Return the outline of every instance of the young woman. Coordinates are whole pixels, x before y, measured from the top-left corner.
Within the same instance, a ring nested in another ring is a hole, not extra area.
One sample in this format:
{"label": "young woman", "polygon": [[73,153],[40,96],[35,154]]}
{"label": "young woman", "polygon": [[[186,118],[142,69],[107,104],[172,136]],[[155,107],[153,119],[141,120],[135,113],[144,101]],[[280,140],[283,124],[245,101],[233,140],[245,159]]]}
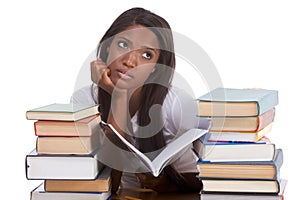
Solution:
{"label": "young woman", "polygon": [[[195,100],[182,90],[170,86],[175,68],[175,58],[172,31],[167,21],[161,17],[143,8],[132,8],[121,14],[113,23],[104,35],[99,43],[97,50],[97,59],[91,63],[91,76],[93,85],[80,89],[73,94],[71,101],[75,103],[92,103],[101,105],[102,120],[113,125],[116,130],[121,133],[123,137],[129,138],[138,149],[145,153],[155,152],[163,147],[177,135],[192,128],[198,127],[197,108]],[[121,187],[145,187],[161,192],[192,191],[199,192],[203,186],[196,176],[198,172],[196,166],[197,157],[193,153],[191,143],[187,151],[178,159],[166,167],[157,178],[148,173],[131,173],[114,170],[112,174],[113,182],[113,193],[117,190],[121,181]],[[108,129],[105,134],[111,135],[110,139],[117,145],[121,145]]]}

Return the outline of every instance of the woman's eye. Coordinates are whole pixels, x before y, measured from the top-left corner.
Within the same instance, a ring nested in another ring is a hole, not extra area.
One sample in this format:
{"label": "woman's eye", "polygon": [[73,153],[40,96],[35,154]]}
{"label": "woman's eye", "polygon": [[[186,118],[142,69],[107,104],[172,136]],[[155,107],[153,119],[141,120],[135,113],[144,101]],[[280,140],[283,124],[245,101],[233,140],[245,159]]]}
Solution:
{"label": "woman's eye", "polygon": [[128,44],[124,41],[119,41],[118,44],[119,47],[127,49],[128,48]]}
{"label": "woman's eye", "polygon": [[148,52],[144,52],[142,55],[143,57],[149,60],[152,58],[152,54]]}

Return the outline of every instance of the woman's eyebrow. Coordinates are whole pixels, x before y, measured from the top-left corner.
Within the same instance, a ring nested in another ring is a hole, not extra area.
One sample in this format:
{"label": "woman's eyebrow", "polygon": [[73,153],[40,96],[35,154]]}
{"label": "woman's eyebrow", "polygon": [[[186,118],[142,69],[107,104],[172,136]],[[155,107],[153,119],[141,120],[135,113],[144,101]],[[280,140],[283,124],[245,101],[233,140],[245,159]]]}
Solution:
{"label": "woman's eyebrow", "polygon": [[157,51],[159,49],[157,48],[146,46],[142,46],[142,49],[145,49],[153,51]]}
{"label": "woman's eyebrow", "polygon": [[[139,48],[141,49],[146,49],[150,50],[155,51],[159,50],[159,48],[153,47],[150,45],[144,45]],[[124,40],[131,45],[134,43],[129,39],[123,36],[117,36],[117,39],[121,39]]]}
{"label": "woman's eyebrow", "polygon": [[120,39],[124,40],[131,45],[132,45],[132,41],[131,41],[127,38],[123,36],[116,36],[117,39]]}

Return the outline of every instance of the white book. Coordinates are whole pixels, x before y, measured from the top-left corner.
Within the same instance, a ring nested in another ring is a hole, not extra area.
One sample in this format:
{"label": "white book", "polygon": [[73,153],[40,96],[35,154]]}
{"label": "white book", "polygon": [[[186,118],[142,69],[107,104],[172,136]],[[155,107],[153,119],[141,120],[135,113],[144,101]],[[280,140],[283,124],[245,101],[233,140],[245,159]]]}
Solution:
{"label": "white book", "polygon": [[110,191],[108,192],[45,192],[44,188],[44,184],[43,183],[40,185],[32,191],[31,192],[31,200],[104,200],[109,199],[110,195],[111,197],[111,193]]}
{"label": "white book", "polygon": [[251,193],[217,193],[219,192],[204,193],[202,190],[200,199],[203,200],[283,200],[284,198],[284,192],[286,187],[287,181],[286,179],[280,179],[279,184],[280,182],[280,190],[278,194],[271,194]]}
{"label": "white book", "polygon": [[257,194],[232,194],[226,193],[228,194],[218,193],[204,193],[206,194],[201,194],[201,200],[284,200],[283,195],[275,195]]}
{"label": "white book", "polygon": [[116,130],[114,128],[112,125],[101,121],[100,123],[105,126],[108,126],[119,138],[134,154],[136,158],[140,161],[140,164],[137,163],[137,165],[141,165],[140,168],[146,168],[146,172],[147,171],[151,173],[156,177],[157,177],[166,165],[167,165],[173,160],[178,158],[178,156],[182,155],[188,146],[190,146],[193,142],[194,141],[199,138],[206,133],[207,133],[208,130],[202,129],[191,129],[181,134],[176,137],[164,147],[156,157],[152,160],[140,151],[129,142]]}
{"label": "white book", "polygon": [[202,161],[217,162],[245,161],[271,161],[275,154],[275,144],[270,142],[267,138],[262,139],[255,143],[243,142],[220,142],[208,141],[207,135],[204,137],[202,137],[194,142],[194,148],[199,157]]}
{"label": "white book", "polygon": [[95,179],[100,171],[104,165],[99,162],[98,159],[99,149],[95,150],[92,154],[82,155],[59,155],[41,154],[37,154],[35,149],[26,156],[26,175],[27,179],[35,179],[39,180],[52,179],[62,179],[77,180],[75,179],[84,180],[91,180]]}

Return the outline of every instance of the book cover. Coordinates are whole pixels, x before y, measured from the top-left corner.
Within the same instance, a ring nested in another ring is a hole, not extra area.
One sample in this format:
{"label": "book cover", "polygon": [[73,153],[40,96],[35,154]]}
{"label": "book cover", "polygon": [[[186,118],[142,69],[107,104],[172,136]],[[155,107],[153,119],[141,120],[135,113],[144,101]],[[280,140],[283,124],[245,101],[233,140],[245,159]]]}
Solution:
{"label": "book cover", "polygon": [[38,186],[38,187],[31,191],[31,200],[64,200],[68,199],[77,200],[105,200],[110,198],[111,194],[111,192],[110,191],[106,192],[46,192],[44,189],[44,185],[43,183]]}
{"label": "book cover", "polygon": [[85,179],[90,180],[94,180],[97,176],[99,172],[103,167],[104,165],[98,161],[99,152],[97,148],[92,154],[84,155],[57,155],[41,154],[37,154],[35,149],[27,155],[25,165],[26,175],[27,179],[32,180],[59,179],[80,180]]}
{"label": "book cover", "polygon": [[268,161],[272,160],[275,154],[275,144],[271,143],[267,138],[262,138],[265,139],[254,143],[248,142],[212,142],[207,140],[207,134],[194,142],[194,149],[196,153],[202,161],[217,162],[242,161]]}
{"label": "book cover", "polygon": [[54,103],[48,105],[37,108],[32,109],[27,111],[26,114],[26,118],[29,120],[50,120],[69,121],[75,121],[94,115],[99,113],[98,109],[98,105],[92,104],[71,104]]}
{"label": "book cover", "polygon": [[110,188],[111,180],[111,168],[106,166],[99,174],[97,178],[94,180],[46,180],[44,181],[45,191],[50,192],[108,192]]}
{"label": "book cover", "polygon": [[257,116],[275,107],[278,103],[278,91],[274,90],[258,89],[246,89],[224,88],[218,88],[198,98],[199,116],[217,116],[221,117],[236,116]]}
{"label": "book cover", "polygon": [[251,161],[229,162],[205,162],[200,159],[197,164],[199,171],[199,178],[206,178],[243,179],[265,179],[274,180],[279,178],[280,174],[280,169],[283,163],[283,153],[282,149],[276,149],[275,155],[271,161]]}
{"label": "book cover", "polygon": [[101,117],[98,115],[94,115],[90,117],[89,117],[76,121],[65,121],[43,120],[38,120],[34,122],[34,127],[35,135],[38,136],[90,136],[95,132],[99,132],[100,127],[99,126],[100,120],[101,122]]}

